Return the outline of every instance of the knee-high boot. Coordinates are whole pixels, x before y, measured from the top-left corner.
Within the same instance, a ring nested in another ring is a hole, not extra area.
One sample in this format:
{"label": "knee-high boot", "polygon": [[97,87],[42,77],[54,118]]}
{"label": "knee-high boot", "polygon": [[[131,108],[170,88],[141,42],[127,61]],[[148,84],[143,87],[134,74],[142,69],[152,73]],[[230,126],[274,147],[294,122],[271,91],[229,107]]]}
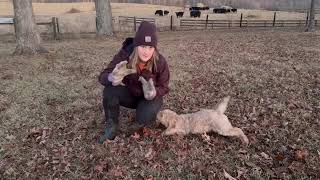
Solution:
{"label": "knee-high boot", "polygon": [[119,123],[118,124],[119,108],[119,100],[117,97],[114,97],[110,98],[104,98],[103,100],[103,104],[105,113],[106,127],[104,131],[104,133],[99,139],[99,143],[103,143],[106,139],[110,140],[114,140],[117,134]]}

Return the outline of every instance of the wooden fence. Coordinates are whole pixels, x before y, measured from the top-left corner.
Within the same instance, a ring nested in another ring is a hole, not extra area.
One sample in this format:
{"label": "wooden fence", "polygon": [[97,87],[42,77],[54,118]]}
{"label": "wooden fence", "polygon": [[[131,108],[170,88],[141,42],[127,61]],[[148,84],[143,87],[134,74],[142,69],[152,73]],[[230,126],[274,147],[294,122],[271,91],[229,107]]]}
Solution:
{"label": "wooden fence", "polygon": [[[275,12],[273,20],[244,20],[242,14],[241,15],[240,20],[209,20],[207,14],[206,19],[181,19],[180,22],[180,26],[182,29],[186,28],[207,29],[220,28],[245,27],[253,27],[251,28],[258,27],[302,27],[307,26],[308,22],[308,15],[306,19],[307,20],[276,20],[276,14]],[[315,26],[318,26],[318,20],[315,20]]]}
{"label": "wooden fence", "polygon": [[120,31],[122,27],[126,26],[130,28],[133,28],[134,31],[136,31],[138,26],[139,26],[142,21],[147,21],[151,23],[155,24],[155,22],[156,22],[154,18],[150,18],[136,17],[119,16],[119,25]]}
{"label": "wooden fence", "polygon": [[[53,39],[55,39],[55,40],[59,39],[60,31],[59,23],[58,18],[54,17],[52,17],[51,22],[38,22],[35,24],[40,25],[45,25],[49,26],[48,25],[52,27],[53,33]],[[14,18],[0,18],[0,25],[14,25]]]}

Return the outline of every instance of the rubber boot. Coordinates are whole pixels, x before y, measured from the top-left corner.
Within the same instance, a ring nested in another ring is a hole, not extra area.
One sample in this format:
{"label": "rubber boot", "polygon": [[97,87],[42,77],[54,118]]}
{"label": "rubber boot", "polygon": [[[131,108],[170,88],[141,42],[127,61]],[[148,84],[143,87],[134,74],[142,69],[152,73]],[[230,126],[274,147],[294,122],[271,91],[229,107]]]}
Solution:
{"label": "rubber boot", "polygon": [[117,135],[118,130],[118,126],[119,106],[118,99],[114,98],[111,101],[104,103],[105,113],[106,123],[106,127],[104,130],[104,134],[101,136],[100,137],[98,141],[102,145],[104,141],[108,139],[109,140],[114,140]]}

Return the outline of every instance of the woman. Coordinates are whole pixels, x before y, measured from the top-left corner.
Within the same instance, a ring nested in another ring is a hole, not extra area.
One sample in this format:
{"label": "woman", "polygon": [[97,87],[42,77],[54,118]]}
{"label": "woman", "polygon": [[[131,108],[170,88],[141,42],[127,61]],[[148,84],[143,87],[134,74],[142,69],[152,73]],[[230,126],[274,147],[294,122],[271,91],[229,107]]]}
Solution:
{"label": "woman", "polygon": [[[139,30],[136,33],[134,38],[128,38],[123,42],[123,46],[119,52],[114,57],[105,70],[99,75],[99,82],[105,86],[103,93],[103,105],[105,114],[106,124],[104,135],[100,137],[99,142],[102,143],[107,139],[112,140],[116,137],[118,129],[119,106],[136,109],[136,120],[139,125],[144,126],[152,125],[156,119],[156,115],[159,111],[163,103],[163,96],[169,92],[169,88],[168,85],[170,76],[168,64],[163,56],[157,51],[157,42],[156,29],[155,25],[145,21],[140,24]],[[148,86],[153,91],[148,92]]]}

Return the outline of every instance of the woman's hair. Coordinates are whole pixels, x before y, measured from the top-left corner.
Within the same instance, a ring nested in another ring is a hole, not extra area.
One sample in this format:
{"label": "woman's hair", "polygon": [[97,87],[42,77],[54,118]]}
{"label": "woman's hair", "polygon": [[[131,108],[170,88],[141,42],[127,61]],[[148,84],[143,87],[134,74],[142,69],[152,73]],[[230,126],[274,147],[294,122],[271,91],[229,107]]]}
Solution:
{"label": "woman's hair", "polygon": [[[156,63],[159,59],[159,55],[156,49],[155,50],[151,58],[151,59],[146,62],[146,69],[152,72],[153,72],[153,68],[156,73],[157,69]],[[135,68],[139,71],[138,65],[140,60],[139,58],[138,51],[138,46],[136,46],[133,51],[129,58],[130,58],[129,63],[130,61],[129,68]]]}

